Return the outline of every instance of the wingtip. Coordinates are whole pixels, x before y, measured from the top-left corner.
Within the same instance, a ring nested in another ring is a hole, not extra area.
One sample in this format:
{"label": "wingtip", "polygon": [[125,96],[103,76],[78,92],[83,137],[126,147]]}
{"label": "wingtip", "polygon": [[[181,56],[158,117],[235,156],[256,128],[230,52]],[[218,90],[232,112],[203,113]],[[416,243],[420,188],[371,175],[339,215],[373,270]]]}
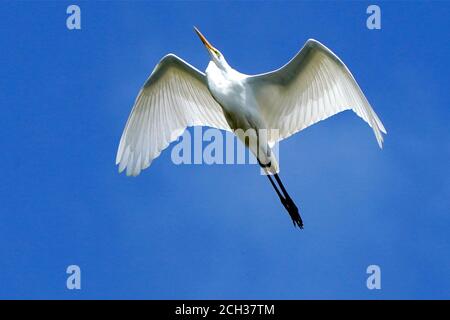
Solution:
{"label": "wingtip", "polygon": [[382,135],[382,133],[378,132],[379,135],[376,135],[378,145],[380,149],[383,149],[384,139]]}
{"label": "wingtip", "polygon": [[120,161],[118,164],[115,165],[119,165],[118,166],[117,170],[120,175],[125,169],[125,167],[123,167],[120,165]]}
{"label": "wingtip", "polygon": [[316,39],[312,38],[310,38],[305,42],[309,45],[316,45],[325,47],[321,42]]}

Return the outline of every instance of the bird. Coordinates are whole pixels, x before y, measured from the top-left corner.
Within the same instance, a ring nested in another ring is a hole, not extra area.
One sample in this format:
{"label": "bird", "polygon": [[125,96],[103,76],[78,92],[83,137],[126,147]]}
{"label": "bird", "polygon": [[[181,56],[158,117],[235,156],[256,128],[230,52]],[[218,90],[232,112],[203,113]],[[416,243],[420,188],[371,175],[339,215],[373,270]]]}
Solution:
{"label": "bird", "polygon": [[[120,172],[126,170],[127,176],[136,176],[150,165],[170,143],[176,140],[190,126],[206,126],[232,132],[243,142],[255,156],[291,219],[294,226],[303,229],[304,225],[297,206],[288,193],[279,176],[279,165],[272,149],[274,144],[320,121],[346,110],[352,110],[372,128],[379,147],[383,147],[383,135],[388,133],[350,71],[340,58],[324,45],[315,39],[309,39],[295,56],[283,66],[273,71],[255,75],[248,75],[231,68],[223,54],[208,41],[198,28],[194,29],[207,51],[210,60],[204,73],[174,54],[168,54],[160,60],[138,93],[122,134],[117,152],[116,163]],[[260,134],[266,130],[277,134]]]}

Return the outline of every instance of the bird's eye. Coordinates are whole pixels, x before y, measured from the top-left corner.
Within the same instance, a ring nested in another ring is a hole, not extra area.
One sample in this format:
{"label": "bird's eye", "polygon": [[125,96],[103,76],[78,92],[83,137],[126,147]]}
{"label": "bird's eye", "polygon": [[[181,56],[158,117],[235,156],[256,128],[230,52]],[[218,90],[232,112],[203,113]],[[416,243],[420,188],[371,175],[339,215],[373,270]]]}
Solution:
{"label": "bird's eye", "polygon": [[219,59],[221,55],[219,51],[215,50],[215,54],[216,54]]}

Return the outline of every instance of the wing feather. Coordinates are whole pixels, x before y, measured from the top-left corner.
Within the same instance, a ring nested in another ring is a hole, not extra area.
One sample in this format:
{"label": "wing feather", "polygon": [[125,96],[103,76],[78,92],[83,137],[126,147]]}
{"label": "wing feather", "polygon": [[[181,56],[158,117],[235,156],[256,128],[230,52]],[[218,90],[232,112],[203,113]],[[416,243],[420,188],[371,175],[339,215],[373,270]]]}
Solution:
{"label": "wing feather", "polygon": [[212,97],[207,87],[204,74],[173,54],[169,54],[160,61],[138,94],[120,140],[115,163],[119,165],[119,173],[126,169],[127,175],[137,176],[144,169],[150,166],[151,162],[172,142],[178,138],[188,126],[207,126],[230,131],[221,107]]}
{"label": "wing feather", "polygon": [[[382,147],[383,139],[382,133],[386,134],[386,130],[381,121],[369,103],[353,76],[343,62],[330,50],[318,41],[310,39],[295,57],[280,69],[267,73],[249,77],[247,81],[252,88],[267,125],[271,129],[279,129],[278,140],[284,139],[307,127],[342,111],[351,109],[368,124],[373,130],[379,146]],[[273,144],[278,141],[269,141]]]}

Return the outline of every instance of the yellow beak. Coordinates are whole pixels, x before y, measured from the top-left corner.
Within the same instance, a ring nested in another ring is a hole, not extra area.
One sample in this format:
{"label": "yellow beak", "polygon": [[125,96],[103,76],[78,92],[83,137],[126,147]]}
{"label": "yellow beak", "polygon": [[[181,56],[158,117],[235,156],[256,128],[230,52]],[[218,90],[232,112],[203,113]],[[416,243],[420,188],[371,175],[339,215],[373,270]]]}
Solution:
{"label": "yellow beak", "polygon": [[208,49],[212,51],[214,51],[214,48],[209,42],[198,29],[194,26],[194,29],[197,34],[198,35],[200,39],[206,47]]}

